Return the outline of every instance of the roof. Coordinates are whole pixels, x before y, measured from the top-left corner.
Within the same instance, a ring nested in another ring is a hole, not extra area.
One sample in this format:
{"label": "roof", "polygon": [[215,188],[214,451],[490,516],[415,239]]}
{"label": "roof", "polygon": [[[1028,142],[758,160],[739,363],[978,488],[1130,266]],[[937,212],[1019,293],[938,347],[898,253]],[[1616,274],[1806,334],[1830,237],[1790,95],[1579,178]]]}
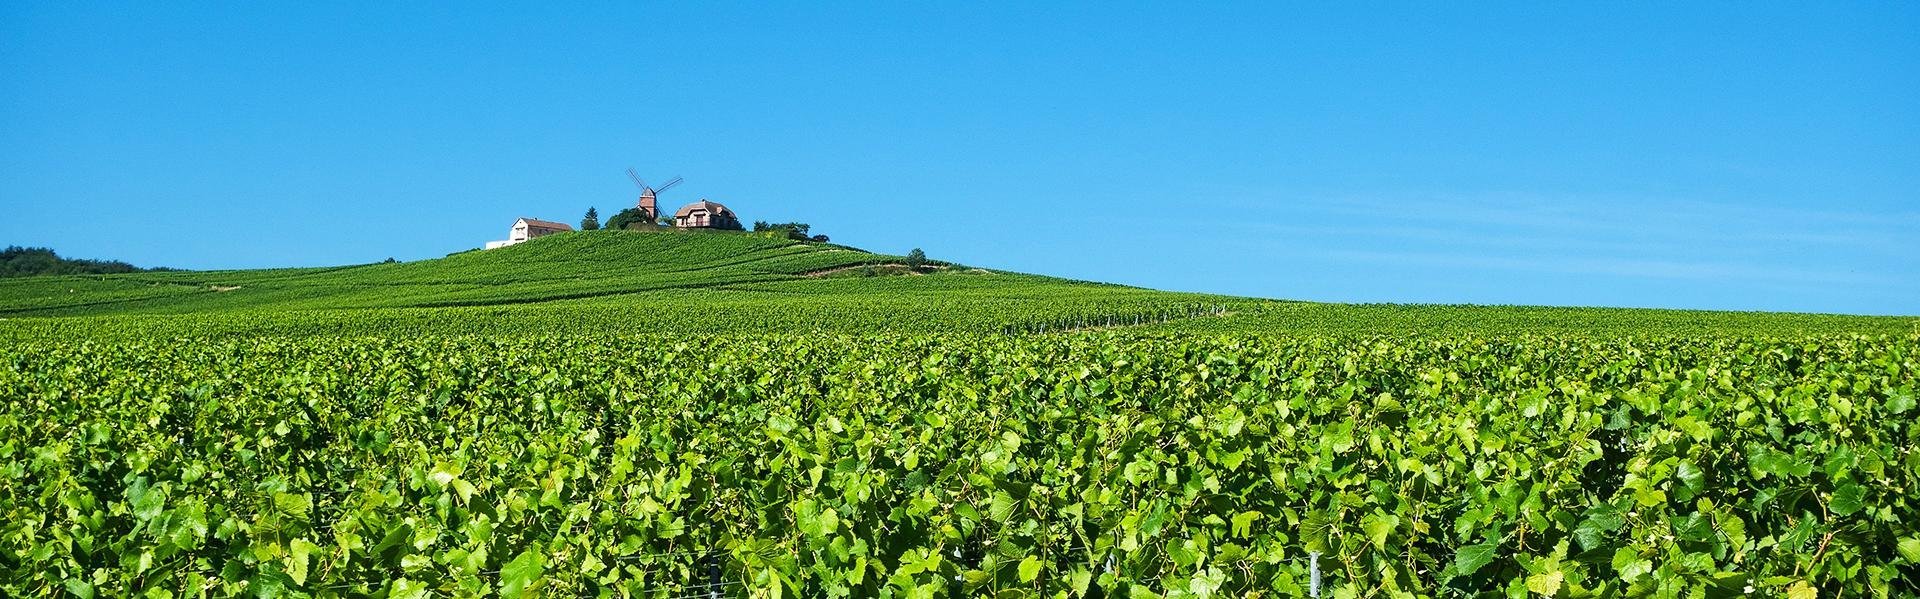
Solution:
{"label": "roof", "polygon": [[534,228],[551,229],[567,231],[573,230],[571,226],[562,223],[522,217],[515,222],[526,222],[530,229]]}
{"label": "roof", "polygon": [[704,199],[684,206],[676,212],[676,218],[682,218],[690,216],[694,211],[703,210],[714,215],[722,215],[730,217],[734,216],[731,210],[721,204],[709,201]]}

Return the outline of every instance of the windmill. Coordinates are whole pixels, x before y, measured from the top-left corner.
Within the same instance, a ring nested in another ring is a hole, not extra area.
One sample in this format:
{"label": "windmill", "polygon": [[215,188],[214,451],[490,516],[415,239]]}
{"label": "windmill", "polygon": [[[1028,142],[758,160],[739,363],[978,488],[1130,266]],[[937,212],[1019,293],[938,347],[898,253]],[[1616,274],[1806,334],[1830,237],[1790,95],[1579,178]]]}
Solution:
{"label": "windmill", "polygon": [[681,183],[683,178],[675,176],[657,189],[649,186],[637,173],[634,169],[628,168],[627,173],[632,182],[642,191],[639,197],[638,209],[648,214],[650,220],[658,218],[657,201],[657,195]]}

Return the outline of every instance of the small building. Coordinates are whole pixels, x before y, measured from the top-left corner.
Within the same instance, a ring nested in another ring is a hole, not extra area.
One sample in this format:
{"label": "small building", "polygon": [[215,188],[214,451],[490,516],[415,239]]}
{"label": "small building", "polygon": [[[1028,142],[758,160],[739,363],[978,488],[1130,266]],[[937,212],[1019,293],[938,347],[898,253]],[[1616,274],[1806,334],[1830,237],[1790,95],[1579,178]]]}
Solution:
{"label": "small building", "polygon": [[572,231],[572,227],[566,224],[523,217],[515,221],[506,240],[486,242],[485,249],[492,249],[521,243],[531,239],[557,233]]}
{"label": "small building", "polygon": [[659,217],[657,206],[657,194],[655,190],[650,187],[642,186],[643,191],[640,196],[637,206],[638,210],[643,212],[650,224],[657,221]]}
{"label": "small building", "polygon": [[681,228],[709,228],[738,230],[742,228],[736,215],[724,205],[702,199],[702,200],[684,206],[677,211],[674,218],[675,226]]}

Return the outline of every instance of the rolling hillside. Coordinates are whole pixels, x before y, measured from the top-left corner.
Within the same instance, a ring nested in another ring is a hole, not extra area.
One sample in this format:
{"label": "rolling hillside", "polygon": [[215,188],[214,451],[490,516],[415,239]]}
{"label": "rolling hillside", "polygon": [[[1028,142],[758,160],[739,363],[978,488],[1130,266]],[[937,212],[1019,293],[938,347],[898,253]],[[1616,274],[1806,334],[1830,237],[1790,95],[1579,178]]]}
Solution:
{"label": "rolling hillside", "polygon": [[0,313],[15,315],[83,315],[107,313],[181,313],[251,309],[343,309],[515,304],[622,294],[661,289],[687,289],[792,279],[807,273],[894,258],[833,245],[804,243],[738,234],[594,232],[545,237],[529,243],[488,251],[469,251],[434,260],[327,268],[147,273],[115,276],[79,276],[10,281],[0,289]]}
{"label": "rolling hillside", "polygon": [[1894,333],[1914,331],[1920,319],[1816,315],[1626,309],[1322,304],[1170,292],[954,266],[907,274],[899,258],[846,247],[732,233],[599,231],[555,235],[496,250],[470,251],[424,261],[321,268],[166,272],[0,279],[0,334],[31,337],[53,331],[150,335],[185,335],[214,333],[377,334],[405,331],[497,334],[508,331],[588,332],[949,331],[1033,332],[1115,327],[1178,331],[1339,334],[1499,332],[1742,333]]}
{"label": "rolling hillside", "polygon": [[277,331],[297,334],[346,331],[381,332],[416,326],[435,331],[482,332],[505,330],[606,330],[605,322],[620,322],[622,331],[751,331],[808,329],[865,330],[923,329],[1034,330],[1155,322],[1249,304],[1256,300],[1176,293],[950,266],[911,271],[900,258],[847,247],[732,233],[599,231],[550,236],[507,248],[462,252],[435,260],[325,268],[171,272],[97,276],[46,277],[0,281],[0,316],[14,329],[54,326],[64,329],[111,322],[113,329],[175,334]]}

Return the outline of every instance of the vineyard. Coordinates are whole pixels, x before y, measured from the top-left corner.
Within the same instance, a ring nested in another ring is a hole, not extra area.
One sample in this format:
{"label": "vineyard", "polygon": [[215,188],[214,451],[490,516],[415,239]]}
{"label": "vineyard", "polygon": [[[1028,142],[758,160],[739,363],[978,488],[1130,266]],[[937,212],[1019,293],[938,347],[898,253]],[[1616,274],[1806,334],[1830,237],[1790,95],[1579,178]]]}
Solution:
{"label": "vineyard", "polygon": [[1847,596],[1910,594],[1920,552],[1909,491],[1920,482],[1914,415],[1917,336],[1825,336],[1776,341],[1507,337],[1295,339],[1090,332],[1064,335],[710,336],[559,338],[272,339],[20,344],[0,368],[0,385],[12,399],[0,425],[10,484],[0,496],[0,589],[13,596],[304,594],[327,596],[523,595],[680,597],[711,589],[725,596],[1301,596],[1316,565],[1327,596],[1727,594]]}
{"label": "vineyard", "polygon": [[[265,271],[148,273],[0,281],[0,469],[0,596],[153,597],[1129,597],[1905,597],[1920,593],[1919,427],[1920,319],[1611,309],[1335,305],[1172,293],[1016,274],[963,271],[871,278],[809,278],[817,268],[888,260],[862,251],[747,237],[613,234],[556,237],[422,263]],[[678,253],[672,260],[623,258],[641,250]]]}

